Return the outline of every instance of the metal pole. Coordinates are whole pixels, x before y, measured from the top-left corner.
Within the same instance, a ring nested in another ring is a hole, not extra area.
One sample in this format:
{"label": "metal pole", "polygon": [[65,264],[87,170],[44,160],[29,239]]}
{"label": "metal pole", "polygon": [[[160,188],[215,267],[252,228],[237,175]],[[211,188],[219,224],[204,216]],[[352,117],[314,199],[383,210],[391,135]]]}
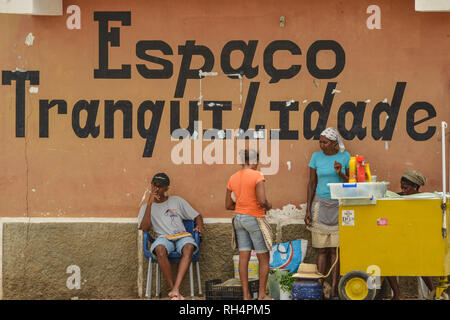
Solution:
{"label": "metal pole", "polygon": [[446,153],[445,142],[446,138],[445,134],[445,130],[447,127],[447,123],[443,121],[441,123],[442,151],[442,177],[443,199],[442,208],[443,214],[442,235],[443,238],[446,238],[447,234],[447,229],[446,224],[447,226],[446,217]]}

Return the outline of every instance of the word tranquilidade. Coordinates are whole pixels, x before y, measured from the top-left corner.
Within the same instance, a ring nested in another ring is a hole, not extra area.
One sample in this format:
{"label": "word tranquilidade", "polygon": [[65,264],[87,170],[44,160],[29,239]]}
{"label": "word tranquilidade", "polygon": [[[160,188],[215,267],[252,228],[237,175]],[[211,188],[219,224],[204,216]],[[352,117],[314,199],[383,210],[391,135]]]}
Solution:
{"label": "word tranquilidade", "polygon": [[[170,101],[170,134],[180,128],[180,106],[184,93],[187,81],[202,79],[202,73],[207,73],[213,70],[215,59],[211,50],[206,46],[196,44],[194,40],[187,40],[184,45],[178,46],[178,55],[182,56],[173,100]],[[131,12],[94,12],[94,21],[98,21],[99,29],[99,68],[94,70],[94,79],[131,79],[131,64],[123,64],[120,69],[112,69],[109,65],[109,47],[120,47],[120,27],[110,28],[109,23],[119,21],[124,26],[131,26]],[[331,40],[317,40],[309,46],[306,57],[306,65],[309,73],[316,79],[335,79],[345,68],[345,51],[338,42]],[[254,79],[259,73],[259,66],[252,66],[258,44],[258,40],[233,40],[225,44],[220,55],[220,65],[222,70],[231,80],[243,77]],[[390,105],[386,100],[375,105],[371,115],[371,134],[374,140],[391,141],[393,135],[407,82],[397,82]],[[173,55],[173,51],[169,44],[161,40],[141,40],[136,43],[136,55],[139,59],[161,66],[154,70],[143,64],[136,64],[137,73],[145,79],[171,79],[173,75],[173,64],[170,60],[149,54],[148,51],[160,51],[165,57]],[[149,100],[138,103],[136,124],[139,135],[146,140],[142,157],[152,157],[166,100]],[[303,111],[303,138],[318,140],[320,133],[326,128],[338,82],[328,82],[322,102],[316,101],[310,102]],[[337,127],[343,138],[350,141],[356,137],[361,140],[367,136],[367,129],[363,124],[367,103],[363,101],[352,102],[347,100],[337,110]],[[292,79],[300,73],[302,65],[298,64],[286,69],[277,69],[274,65],[274,54],[278,51],[287,51],[294,56],[303,55],[300,47],[290,40],[275,40],[268,44],[263,53],[264,71],[271,77],[269,82],[272,86],[282,80]],[[100,126],[97,121],[100,99],[80,100],[74,103],[71,118],[73,131],[78,138],[97,138],[100,134]],[[40,85],[39,77],[40,71],[2,71],[2,85],[11,85],[15,80],[16,90],[16,138],[25,137],[25,88],[27,81],[31,85]],[[424,141],[432,138],[436,131],[436,126],[428,126],[424,132],[418,132],[415,127],[436,117],[436,110],[430,103],[423,101],[413,102],[406,112],[406,132],[414,141]],[[104,104],[104,138],[114,138],[114,116],[117,111],[121,111],[123,116],[123,138],[130,140],[133,136],[133,103],[128,100],[115,100],[105,99]],[[270,112],[279,112],[279,125],[277,139],[284,140],[299,140],[299,132],[290,128],[290,119],[299,109],[298,101],[271,101],[266,104]],[[68,102],[60,97],[53,99],[39,99],[39,138],[49,138],[50,109],[57,106],[57,114],[63,115],[68,113]],[[249,128],[261,82],[250,81],[240,123],[233,126],[246,132],[253,130]],[[223,130],[223,112],[233,112],[232,101],[210,101],[203,101],[203,111],[211,111],[213,130]],[[186,130],[192,135],[194,131],[194,124],[199,118],[199,109],[201,105],[198,100],[188,101],[189,125]],[[316,58],[319,51],[331,51],[335,57],[335,65],[329,69],[321,69],[317,64]],[[231,53],[239,50],[243,55],[241,66],[237,68],[231,66]],[[203,67],[196,69],[191,69],[192,56],[201,56],[204,60]],[[349,129],[346,125],[346,117],[348,113],[352,114],[353,120]],[[146,123],[145,116],[148,111],[152,113],[150,124]],[[318,119],[313,129],[312,118],[314,113],[318,113]],[[416,121],[415,116],[418,111],[427,115]],[[254,131],[265,129],[265,124],[256,124]],[[87,113],[85,124],[81,123],[81,112]],[[383,112],[387,117],[383,127],[380,119]],[[237,137],[244,139],[259,139],[255,137]]]}

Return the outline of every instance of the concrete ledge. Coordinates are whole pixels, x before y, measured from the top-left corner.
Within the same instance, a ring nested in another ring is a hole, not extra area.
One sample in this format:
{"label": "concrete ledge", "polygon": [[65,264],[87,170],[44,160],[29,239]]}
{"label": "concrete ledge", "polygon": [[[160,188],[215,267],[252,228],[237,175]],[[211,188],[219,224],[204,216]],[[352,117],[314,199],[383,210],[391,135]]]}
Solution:
{"label": "concrete ledge", "polygon": [[424,12],[450,12],[450,2],[447,0],[415,0],[415,11]]}
{"label": "concrete ledge", "polygon": [[[69,299],[73,298],[88,299],[134,299],[144,296],[148,265],[142,253],[141,233],[137,229],[137,219],[44,219],[8,219],[2,218],[0,222],[2,254],[1,273],[2,299]],[[202,292],[204,293],[204,285],[206,280],[219,279],[225,280],[234,277],[233,255],[238,254],[237,250],[231,250],[231,219],[227,221],[207,221],[201,245],[200,265]],[[301,238],[308,241],[308,248],[304,261],[308,263],[316,263],[317,254],[315,249],[311,248],[311,235],[303,223],[278,223],[271,226],[278,243]],[[417,277],[400,277],[400,285],[403,295],[407,298],[417,298]],[[188,272],[181,289],[183,295],[190,296]],[[161,297],[167,296],[168,288],[166,282],[162,277]],[[197,273],[194,267],[194,281],[195,295],[198,296]],[[177,266],[173,264],[173,274],[176,274]],[[153,282],[153,295],[155,288],[155,282]]]}
{"label": "concrete ledge", "polygon": [[[137,288],[137,238],[136,226],[132,224],[102,223],[3,223],[3,299],[69,299],[74,296],[82,298],[127,298],[136,296]],[[79,278],[76,271],[79,267]]]}
{"label": "concrete ledge", "polygon": [[54,16],[58,16],[62,15],[62,6],[63,8],[62,0],[18,0],[14,1],[4,1],[0,2],[0,13],[17,14],[45,15]]}

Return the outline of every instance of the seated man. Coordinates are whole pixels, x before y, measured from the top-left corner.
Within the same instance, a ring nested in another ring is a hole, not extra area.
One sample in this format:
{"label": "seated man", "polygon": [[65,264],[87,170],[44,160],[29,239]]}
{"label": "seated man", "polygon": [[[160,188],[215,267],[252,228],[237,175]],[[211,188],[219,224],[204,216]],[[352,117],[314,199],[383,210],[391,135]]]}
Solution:
{"label": "seated man", "polygon": [[[195,230],[198,230],[201,236],[203,232],[203,220],[201,215],[189,205],[189,203],[180,197],[176,196],[167,196],[166,193],[169,188],[170,181],[168,176],[164,173],[158,173],[153,178],[151,182],[151,192],[147,202],[147,207],[145,211],[138,216],[138,228],[144,231],[148,231],[152,226],[156,236],[156,240],[151,245],[150,252],[157,257],[158,263],[171,289],[168,295],[173,300],[180,300],[184,299],[178,290],[190,265],[192,257],[198,250],[197,245],[192,235],[185,236],[181,238],[175,239],[171,236],[187,232],[186,231],[182,220],[194,220],[195,224]],[[170,263],[168,259],[168,254],[175,250],[182,255],[179,265],[175,284],[173,281]]]}

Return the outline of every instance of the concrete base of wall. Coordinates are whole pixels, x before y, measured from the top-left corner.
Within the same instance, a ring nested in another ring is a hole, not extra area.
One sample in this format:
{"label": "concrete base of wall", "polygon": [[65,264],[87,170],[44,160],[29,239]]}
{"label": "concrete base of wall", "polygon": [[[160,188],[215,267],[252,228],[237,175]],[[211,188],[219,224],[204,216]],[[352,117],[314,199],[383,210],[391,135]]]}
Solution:
{"label": "concrete base of wall", "polygon": [[128,223],[75,223],[3,223],[2,260],[2,292],[3,299],[69,299],[74,297],[83,298],[105,299],[112,298],[128,298],[137,296],[137,265],[138,265],[136,224]]}
{"label": "concrete base of wall", "polygon": [[[137,229],[137,222],[133,219],[47,219],[8,219],[3,218],[0,222],[2,254],[1,273],[1,299],[132,299],[144,297],[148,265],[142,254],[141,234]],[[227,280],[234,277],[233,256],[239,252],[231,249],[231,221],[224,219],[219,222],[206,219],[205,230],[201,245],[200,264],[201,282],[203,295],[205,281],[215,279]],[[282,242],[301,238],[308,241],[308,247],[304,262],[309,263],[316,263],[317,252],[310,246],[311,235],[302,223],[272,225],[275,240]],[[418,293],[417,277],[400,277],[401,293],[407,298],[417,298]],[[189,277],[188,272],[181,289],[182,295],[190,296]],[[168,289],[166,282],[162,277],[161,282],[161,297],[167,297]],[[195,295],[198,296],[197,274],[194,267],[194,281]],[[176,275],[177,265],[173,265],[173,274]],[[153,281],[153,296],[155,291],[155,281]],[[389,295],[389,289],[384,295]]]}

